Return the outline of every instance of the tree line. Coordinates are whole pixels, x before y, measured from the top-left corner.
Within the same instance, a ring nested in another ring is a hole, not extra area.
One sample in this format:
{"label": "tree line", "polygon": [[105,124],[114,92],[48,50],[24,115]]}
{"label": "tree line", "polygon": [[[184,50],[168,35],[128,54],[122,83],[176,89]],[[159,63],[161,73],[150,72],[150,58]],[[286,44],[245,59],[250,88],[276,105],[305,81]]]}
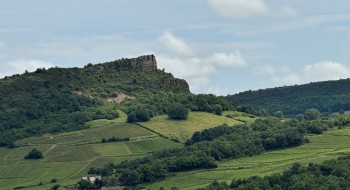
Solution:
{"label": "tree line", "polygon": [[330,113],[346,110],[350,110],[350,79],[342,79],[344,80],[332,81],[318,82],[302,85],[286,86],[254,91],[250,91],[243,92],[233,95],[229,95],[224,98],[234,104],[240,105],[253,106],[265,109],[271,114],[277,111],[282,111],[287,115],[294,115],[302,113],[307,109],[311,108],[315,108],[319,110],[323,113],[332,114]]}

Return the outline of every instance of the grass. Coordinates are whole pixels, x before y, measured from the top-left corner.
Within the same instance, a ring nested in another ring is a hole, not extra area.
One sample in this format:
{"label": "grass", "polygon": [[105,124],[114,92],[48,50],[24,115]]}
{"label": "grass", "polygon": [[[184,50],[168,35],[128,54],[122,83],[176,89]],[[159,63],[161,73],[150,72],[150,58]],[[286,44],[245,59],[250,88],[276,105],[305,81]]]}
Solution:
{"label": "grass", "polygon": [[[148,137],[157,136],[148,130],[144,129],[132,124],[126,123],[111,123],[106,123],[106,126],[93,127],[91,128],[78,131],[69,132],[58,134],[51,135],[49,134],[39,137],[34,137],[26,139],[20,140],[17,144],[27,144],[31,145],[36,144],[48,144],[69,145],[85,144],[92,143],[96,143],[101,142],[102,138],[121,137],[119,138],[128,137],[133,138]],[[98,125],[101,125],[101,122],[98,122]]]}
{"label": "grass", "polygon": [[115,157],[129,155],[133,154],[132,153],[129,149],[124,142],[119,142],[115,143],[111,143],[99,144],[95,144],[92,146],[95,152],[104,157],[114,156]]}
{"label": "grass", "polygon": [[38,145],[36,146],[29,146],[17,148],[10,151],[8,153],[5,158],[5,160],[19,159],[23,159],[28,152],[29,152],[34,148],[35,148],[43,152],[47,151],[51,146],[52,145]]}
{"label": "grass", "polygon": [[167,115],[156,116],[147,122],[140,122],[140,124],[150,129],[171,139],[177,140],[181,142],[185,142],[186,140],[191,138],[192,134],[197,131],[201,131],[205,129],[212,128],[226,123],[231,126],[233,125],[242,124],[242,122],[226,117],[204,112],[190,112],[187,120],[174,120],[168,119]]}
{"label": "grass", "polygon": [[163,147],[172,148],[177,148],[183,146],[179,143],[176,143],[172,141],[165,139],[161,137],[155,137],[157,138],[153,138],[135,141],[127,142],[126,143],[129,148],[134,154],[141,153],[149,153],[157,151],[163,149]]}
{"label": "grass", "polygon": [[334,130],[326,132],[321,135],[313,135],[307,136],[312,142],[298,147],[280,150],[271,151],[263,153],[263,154],[250,157],[247,157],[220,162],[218,168],[210,170],[203,170],[178,173],[174,176],[163,181],[148,185],[147,187],[151,189],[159,189],[160,187],[171,188],[175,182],[180,189],[194,189],[205,186],[209,183],[215,180],[223,180],[230,183],[233,178],[242,178],[256,175],[261,176],[268,175],[273,173],[280,172],[289,167],[295,162],[299,162],[303,164],[307,164],[311,162],[317,162],[317,163],[343,155],[348,152],[350,152],[350,129],[344,129],[340,130]]}
{"label": "grass", "polygon": [[86,123],[86,126],[87,124],[90,128],[99,127],[105,127],[111,124],[116,123],[126,123],[127,121],[127,114],[119,110],[117,111],[119,116],[117,119],[113,120],[102,119],[98,120],[94,120]]}
{"label": "grass", "polygon": [[[97,120],[86,123],[90,128],[78,131],[67,132],[58,134],[48,134],[38,137],[33,137],[21,140],[15,143],[23,146],[13,149],[0,148],[0,189],[12,189],[19,186],[30,186],[25,190],[46,190],[51,188],[54,184],[50,183],[51,179],[57,179],[59,185],[69,185],[76,184],[88,171],[92,167],[102,167],[110,162],[119,163],[124,160],[128,160],[142,157],[155,151],[182,146],[181,144],[164,138],[148,130],[137,125],[126,123],[126,115],[120,112],[121,117],[115,120]],[[24,156],[33,148],[37,148],[44,153],[44,159],[36,160],[23,160]],[[101,143],[101,138],[110,138],[114,136],[117,137],[131,137],[130,141],[109,143]],[[43,185],[37,186],[41,181]]]}
{"label": "grass", "polygon": [[258,117],[253,115],[241,112],[235,111],[224,111],[222,115],[222,116],[229,117],[238,121],[240,121],[246,123],[253,123]]}
{"label": "grass", "polygon": [[[89,129],[58,134],[49,134],[39,137],[27,138],[16,143],[26,145],[15,149],[0,148],[0,179],[1,189],[13,189],[14,187],[36,185],[40,182],[45,183],[40,186],[35,186],[25,189],[32,190],[50,189],[54,184],[49,183],[52,178],[58,179],[58,185],[69,185],[74,184],[84,176],[91,167],[101,167],[110,162],[118,163],[124,160],[135,159],[165,148],[175,148],[183,145],[162,137],[151,131],[137,125],[124,123],[124,121],[97,120],[88,123]],[[162,186],[169,190],[174,184],[182,189],[195,189],[206,185],[214,180],[224,180],[229,182],[234,178],[240,178],[255,175],[266,175],[281,171],[297,161],[305,164],[309,162],[318,162],[336,157],[350,151],[350,147],[348,143],[350,139],[350,128],[341,130],[332,130],[320,135],[309,135],[311,143],[295,148],[266,152],[260,155],[220,162],[218,168],[210,170],[202,170],[178,173],[174,176],[163,181],[151,184],[145,184],[151,189],[158,189]],[[189,114],[189,121],[178,121],[170,120],[165,116],[159,116],[141,124],[152,130],[165,136],[183,141],[191,136],[193,132],[217,126],[226,123],[230,125],[241,124],[237,120],[208,113],[196,112]],[[24,160],[23,157],[33,148],[37,148],[44,153],[44,160]],[[113,136],[120,137],[131,137],[131,141],[108,143],[99,143],[102,138],[109,138]],[[241,115],[241,119],[254,121],[252,117]],[[240,116],[238,112],[236,117]]]}
{"label": "grass", "polygon": [[49,151],[45,156],[45,162],[62,162],[81,161],[87,161],[92,159],[96,156],[97,156],[96,152],[93,150],[91,145],[86,145],[82,146],[74,146],[60,147],[56,147]]}

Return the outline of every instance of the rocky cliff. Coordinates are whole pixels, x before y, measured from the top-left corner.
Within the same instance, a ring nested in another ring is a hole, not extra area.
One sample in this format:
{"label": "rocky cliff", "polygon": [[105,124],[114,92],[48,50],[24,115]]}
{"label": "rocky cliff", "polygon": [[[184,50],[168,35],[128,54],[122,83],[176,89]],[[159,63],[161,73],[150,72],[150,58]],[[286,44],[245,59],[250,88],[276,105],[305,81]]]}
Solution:
{"label": "rocky cliff", "polygon": [[[170,86],[175,88],[179,88],[185,90],[185,91],[189,91],[189,87],[188,83],[184,80],[175,78],[172,74],[163,72],[157,68],[157,64],[156,57],[152,54],[150,55],[143,55],[136,58],[123,58],[119,60],[105,64],[103,64],[100,66],[109,67],[119,70],[122,69],[127,69],[128,71],[135,70],[137,71],[140,70],[148,72],[161,72],[168,75],[170,77],[165,80],[161,82],[167,86]],[[98,69],[100,72],[104,70],[106,71],[110,71],[110,69],[106,69],[100,68]],[[97,69],[95,66],[95,70]]]}
{"label": "rocky cliff", "polygon": [[144,70],[148,70],[152,71],[153,70],[157,70],[157,64],[156,59],[154,55],[144,55],[136,58],[126,59],[124,60],[126,64],[128,64],[132,66],[134,68],[139,68]]}

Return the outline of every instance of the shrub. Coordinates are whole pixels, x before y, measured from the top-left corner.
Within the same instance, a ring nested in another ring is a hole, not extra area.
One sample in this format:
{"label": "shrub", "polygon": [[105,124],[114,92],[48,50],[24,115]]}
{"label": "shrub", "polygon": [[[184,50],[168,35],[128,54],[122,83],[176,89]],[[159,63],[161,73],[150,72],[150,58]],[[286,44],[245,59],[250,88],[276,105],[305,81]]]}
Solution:
{"label": "shrub", "polygon": [[128,114],[128,122],[142,122],[149,121],[151,117],[150,111],[147,109],[140,109],[138,110],[137,110]]}
{"label": "shrub", "polygon": [[43,156],[42,152],[35,148],[31,150],[24,158],[25,159],[42,159],[43,157]]}
{"label": "shrub", "polygon": [[189,111],[188,110],[184,105],[180,104],[173,104],[172,106],[168,108],[167,113],[168,117],[171,119],[184,120],[188,118]]}

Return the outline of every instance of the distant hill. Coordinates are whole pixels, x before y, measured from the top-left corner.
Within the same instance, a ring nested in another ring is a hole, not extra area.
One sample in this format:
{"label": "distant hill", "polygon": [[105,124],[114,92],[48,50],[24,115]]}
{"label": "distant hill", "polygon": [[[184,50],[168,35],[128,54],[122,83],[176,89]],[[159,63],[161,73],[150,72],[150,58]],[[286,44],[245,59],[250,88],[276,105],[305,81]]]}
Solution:
{"label": "distant hill", "polygon": [[101,64],[89,64],[82,68],[49,68],[51,69],[40,68],[31,73],[27,72],[21,75],[14,75],[0,80],[0,146],[12,146],[15,140],[31,136],[48,133],[54,133],[79,129],[87,127],[83,124],[87,121],[98,119],[113,119],[118,117],[116,104],[108,103],[107,100],[112,101],[114,97],[119,103],[124,98],[136,98],[141,95],[146,93],[173,92],[189,93],[189,87],[186,81],[174,78],[171,74],[158,69],[155,57],[154,55],[145,55],[137,58],[127,59],[122,59]]}
{"label": "distant hill", "polygon": [[316,108],[323,112],[329,112],[327,113],[337,112],[343,110],[350,110],[350,79],[342,79],[344,80],[317,82],[307,84],[272,88],[254,91],[249,91],[227,96],[224,98],[234,104],[241,104],[260,107],[266,109],[271,113],[278,111],[282,111],[286,114],[296,114],[304,112],[305,109],[312,108]]}

